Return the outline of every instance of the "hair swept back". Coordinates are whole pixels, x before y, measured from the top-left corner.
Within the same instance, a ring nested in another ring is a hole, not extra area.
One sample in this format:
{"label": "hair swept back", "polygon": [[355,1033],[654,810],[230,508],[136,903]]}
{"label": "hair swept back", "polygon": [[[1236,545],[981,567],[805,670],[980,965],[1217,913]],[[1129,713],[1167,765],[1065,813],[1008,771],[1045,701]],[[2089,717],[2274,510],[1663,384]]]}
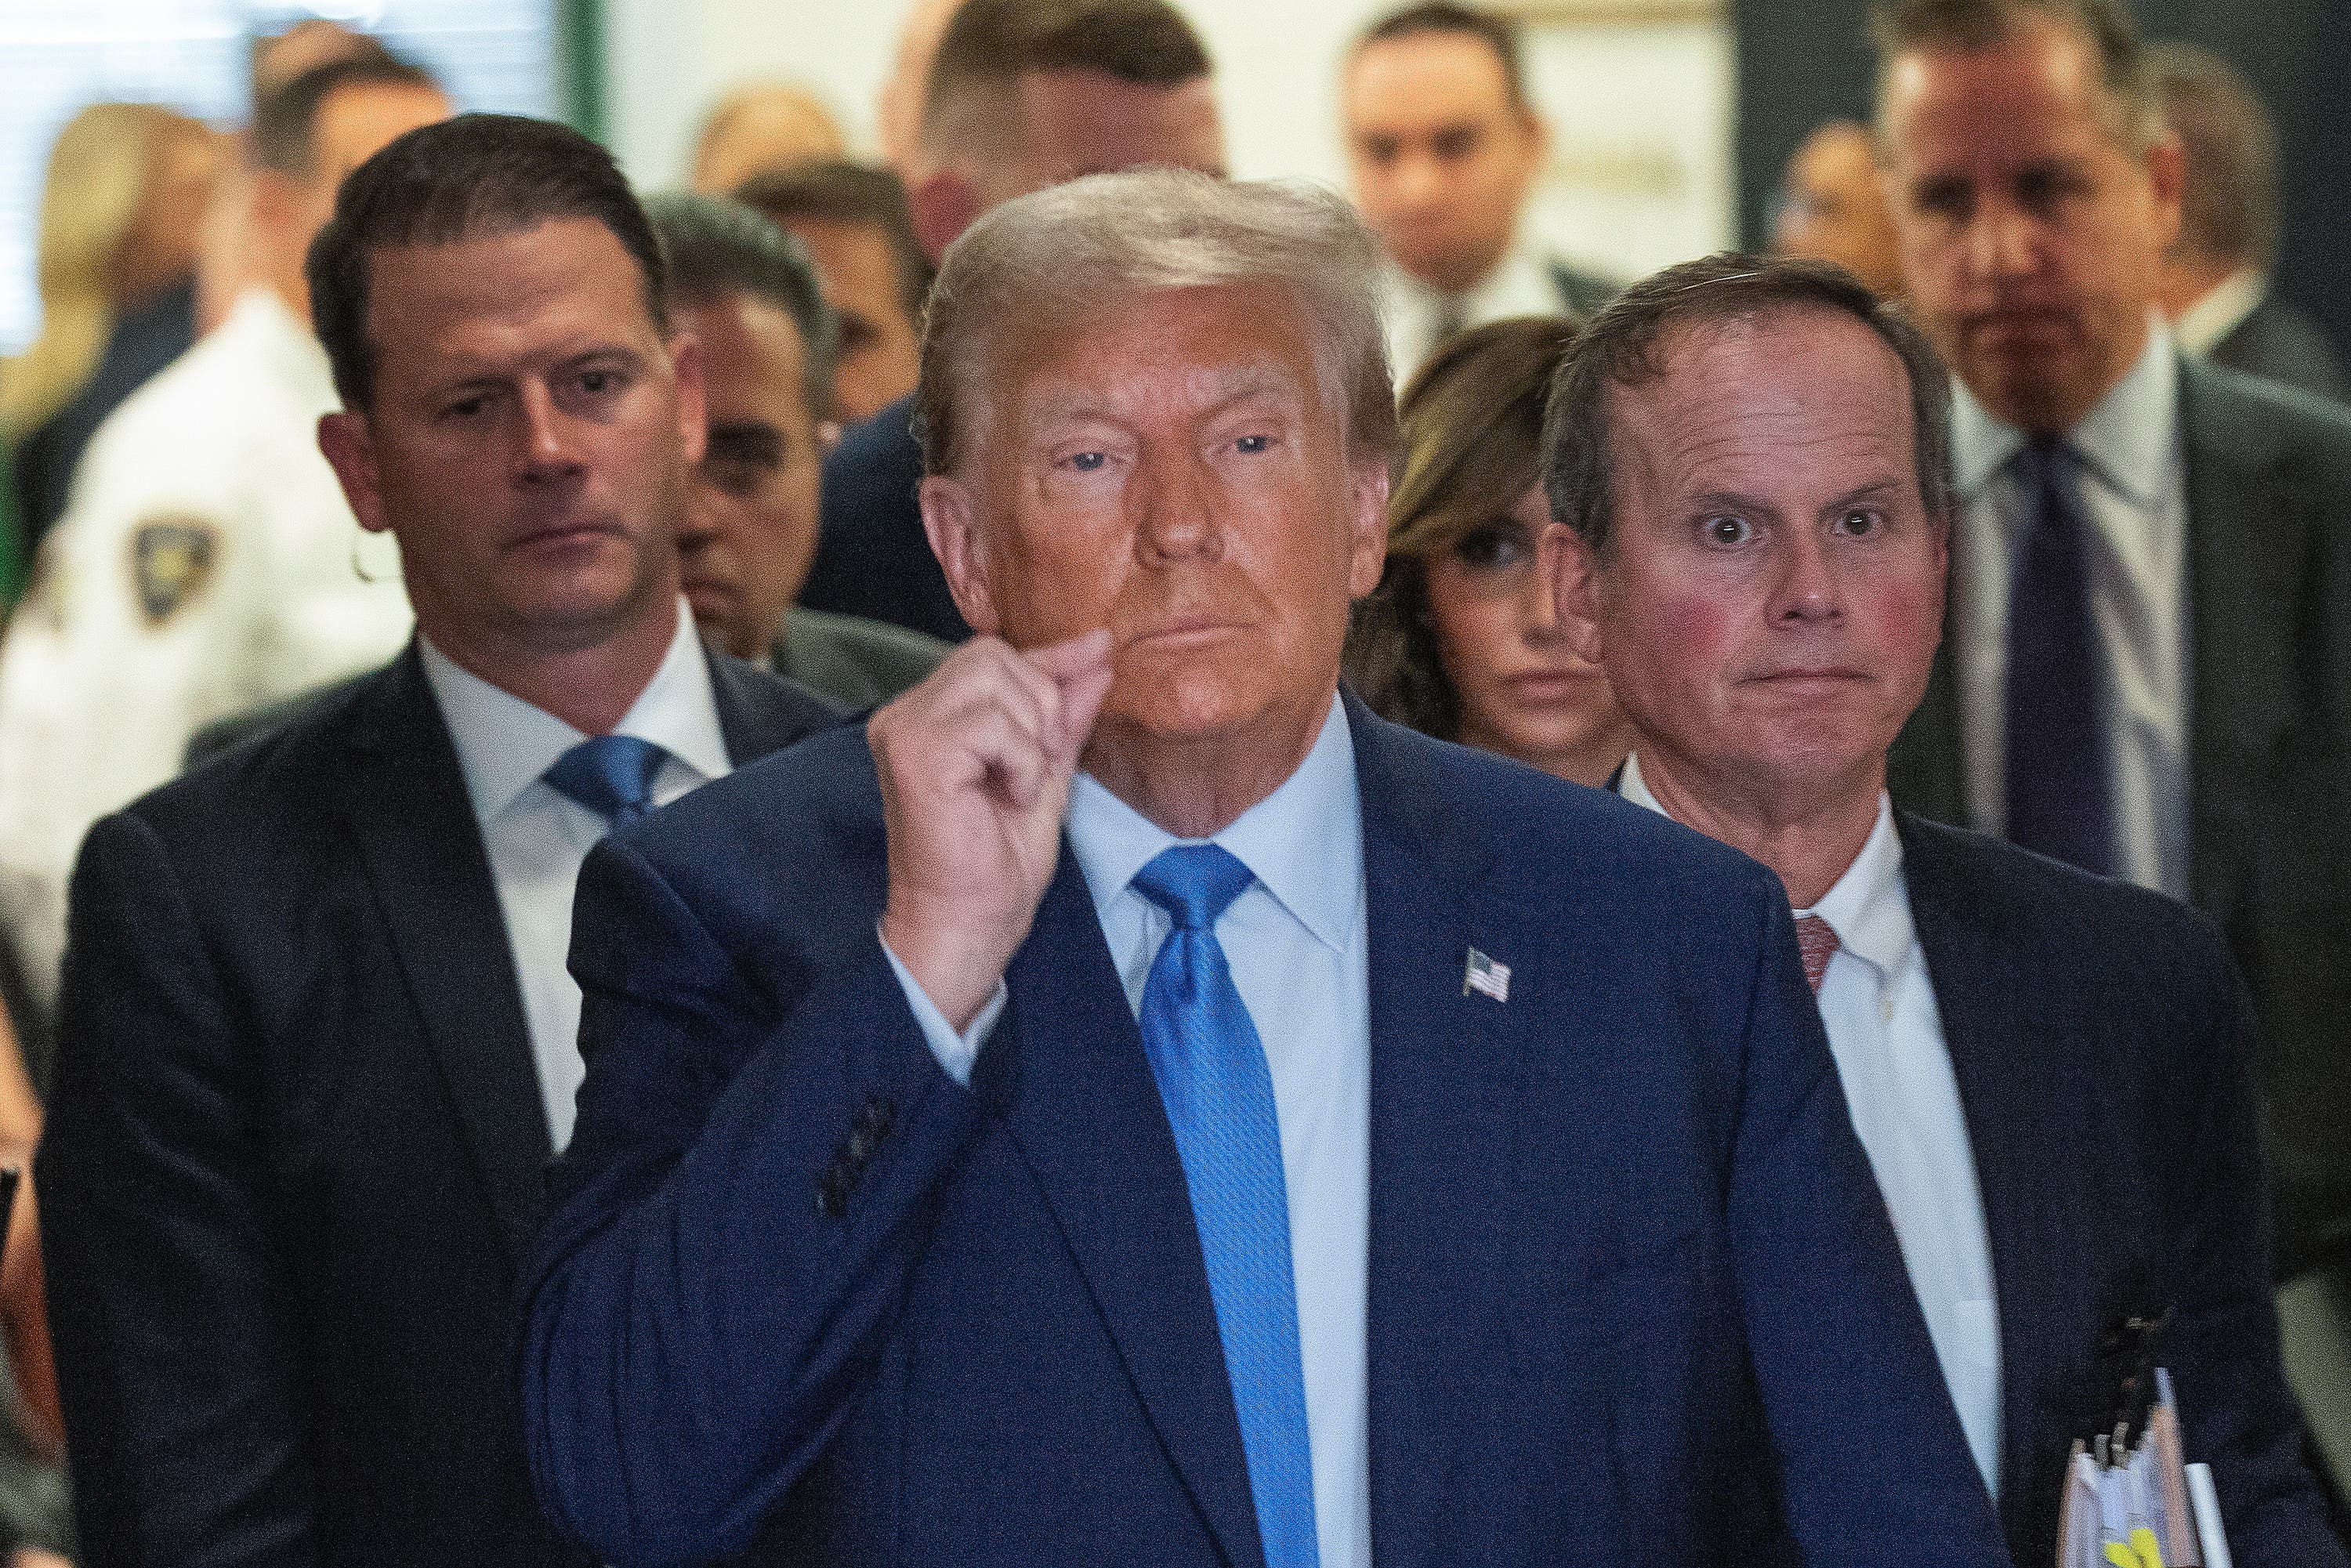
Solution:
{"label": "hair swept back", "polygon": [[1132,307],[1137,296],[1196,287],[1263,283],[1288,290],[1307,319],[1324,405],[1342,413],[1349,460],[1385,463],[1395,444],[1395,413],[1384,335],[1373,287],[1378,256],[1375,242],[1346,203],[1333,193],[1303,183],[1228,182],[1191,171],[1147,169],[1090,176],[1014,199],[985,214],[946,253],[925,316],[916,422],[929,474],[946,474],[957,468],[976,409],[986,405],[985,363],[1008,329],[1029,335],[1076,326]]}

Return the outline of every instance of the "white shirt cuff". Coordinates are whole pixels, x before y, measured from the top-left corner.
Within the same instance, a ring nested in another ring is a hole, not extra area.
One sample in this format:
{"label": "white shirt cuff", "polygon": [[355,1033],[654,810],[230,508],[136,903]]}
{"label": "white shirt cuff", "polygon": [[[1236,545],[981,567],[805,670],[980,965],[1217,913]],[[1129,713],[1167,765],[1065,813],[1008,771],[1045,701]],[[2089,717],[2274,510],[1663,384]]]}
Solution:
{"label": "white shirt cuff", "polygon": [[995,1026],[1008,999],[1008,991],[1002,978],[967,1030],[958,1033],[884,940],[880,943],[909,1004],[926,1043],[942,1069],[961,1086],[967,1087],[971,1069],[982,1043]]}

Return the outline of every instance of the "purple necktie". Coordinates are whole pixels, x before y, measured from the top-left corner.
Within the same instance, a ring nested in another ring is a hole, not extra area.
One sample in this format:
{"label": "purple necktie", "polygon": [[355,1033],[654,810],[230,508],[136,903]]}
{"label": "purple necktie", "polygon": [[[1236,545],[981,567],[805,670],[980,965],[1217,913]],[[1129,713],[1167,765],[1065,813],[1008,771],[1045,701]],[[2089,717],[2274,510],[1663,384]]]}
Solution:
{"label": "purple necktie", "polygon": [[2006,835],[2012,842],[2100,874],[2111,873],[2115,855],[2109,803],[2103,659],[2092,619],[2088,566],[2089,527],[2077,484],[2078,458],[2060,437],[2036,437],[2017,458],[2028,512],[2011,583],[2004,715]]}

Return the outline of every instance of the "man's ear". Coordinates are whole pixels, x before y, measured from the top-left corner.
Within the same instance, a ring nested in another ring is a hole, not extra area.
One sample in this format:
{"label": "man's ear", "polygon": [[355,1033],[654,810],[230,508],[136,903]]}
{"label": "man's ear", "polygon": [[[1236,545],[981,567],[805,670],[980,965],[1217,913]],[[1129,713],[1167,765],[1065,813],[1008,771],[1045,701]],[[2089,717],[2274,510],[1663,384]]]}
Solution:
{"label": "man's ear", "polygon": [[980,538],[980,523],[976,498],[963,483],[948,476],[934,476],[923,479],[917,495],[926,537],[946,580],[957,609],[975,632],[983,634],[998,634],[1001,624],[987,578],[987,563]]}
{"label": "man's ear", "polygon": [[679,332],[671,339],[668,346],[676,400],[679,432],[686,465],[691,468],[702,462],[707,440],[706,387],[704,350],[698,340],[690,332]]}
{"label": "man's ear", "polygon": [[1361,599],[1376,588],[1384,570],[1387,536],[1386,514],[1390,476],[1385,462],[1354,464],[1351,476],[1350,558],[1349,588],[1351,599]]}
{"label": "man's ear", "polygon": [[1552,594],[1554,613],[1570,648],[1582,659],[1595,665],[1604,664],[1600,618],[1600,563],[1594,550],[1579,532],[1555,521],[1546,527],[1541,543],[1541,565]]}
{"label": "man's ear", "polygon": [[979,193],[968,178],[956,168],[936,169],[915,183],[907,192],[909,210],[919,243],[935,266],[948,246],[981,214]]}
{"label": "man's ear", "polygon": [[379,472],[371,433],[364,414],[342,410],[321,416],[316,431],[319,448],[336,475],[355,517],[365,530],[379,533],[392,531],[391,520],[382,503]]}

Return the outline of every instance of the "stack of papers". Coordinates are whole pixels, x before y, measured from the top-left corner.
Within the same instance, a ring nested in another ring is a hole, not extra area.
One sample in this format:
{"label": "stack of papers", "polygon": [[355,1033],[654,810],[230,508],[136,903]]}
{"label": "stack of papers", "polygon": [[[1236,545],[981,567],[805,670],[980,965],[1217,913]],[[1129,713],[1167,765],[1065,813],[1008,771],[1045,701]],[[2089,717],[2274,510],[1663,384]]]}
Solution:
{"label": "stack of papers", "polygon": [[2060,1518],[2056,1568],[2231,1568],[2209,1466],[2184,1464],[2177,1409],[2167,1371],[2156,1369],[2157,1397],[2136,1437],[2119,1425],[2113,1434],[2075,1443],[2072,1452]]}

